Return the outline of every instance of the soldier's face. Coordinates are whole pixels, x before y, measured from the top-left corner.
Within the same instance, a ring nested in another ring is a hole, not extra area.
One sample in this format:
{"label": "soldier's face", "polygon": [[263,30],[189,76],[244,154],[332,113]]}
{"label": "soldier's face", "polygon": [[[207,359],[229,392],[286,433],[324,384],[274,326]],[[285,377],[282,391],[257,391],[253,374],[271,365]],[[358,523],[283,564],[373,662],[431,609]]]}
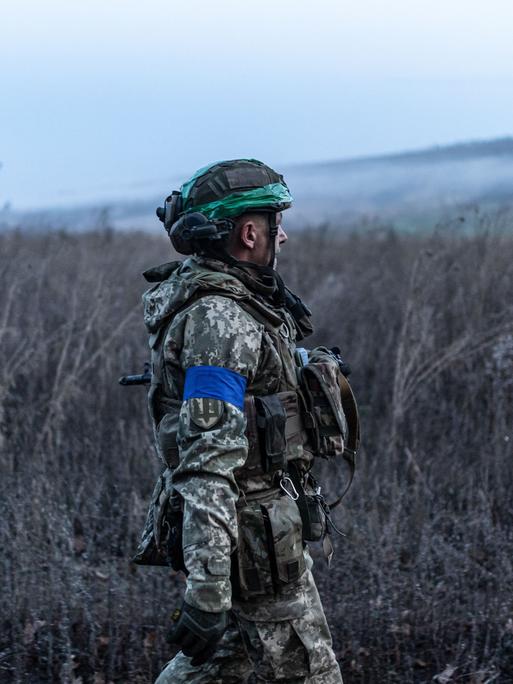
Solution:
{"label": "soldier's face", "polygon": [[[267,220],[263,219],[259,227],[257,240],[255,246],[254,262],[260,265],[268,265],[271,259],[273,250],[270,236],[269,235],[269,228]],[[273,268],[277,267],[277,256],[281,250],[282,245],[287,241],[288,237],[282,225],[282,212],[276,213],[276,222],[278,229],[275,239],[274,250],[274,261]]]}
{"label": "soldier's face", "polygon": [[275,240],[275,256],[274,263],[273,267],[276,268],[277,264],[277,256],[281,250],[281,246],[287,241],[288,237],[282,225],[282,212],[278,212],[276,216],[276,222],[278,227],[278,231]]}
{"label": "soldier's face", "polygon": [[[269,265],[273,252],[271,240],[269,233],[269,226],[267,218],[263,216],[256,215],[250,217],[241,224],[238,236],[231,248],[232,255],[239,259],[249,261],[263,266]],[[282,220],[282,212],[276,213],[276,223],[278,228],[274,248],[274,263],[273,267],[276,267],[277,260],[277,256],[280,251],[282,246],[288,238],[281,224]]]}

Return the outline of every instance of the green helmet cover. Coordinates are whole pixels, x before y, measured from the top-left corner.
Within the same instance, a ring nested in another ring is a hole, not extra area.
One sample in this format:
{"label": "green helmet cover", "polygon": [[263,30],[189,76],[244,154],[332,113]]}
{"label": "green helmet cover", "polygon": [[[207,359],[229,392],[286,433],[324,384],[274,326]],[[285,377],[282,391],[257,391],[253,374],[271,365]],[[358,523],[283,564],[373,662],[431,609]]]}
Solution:
{"label": "green helmet cover", "polygon": [[181,190],[183,205],[183,213],[200,212],[210,220],[232,218],[250,211],[283,211],[291,206],[293,199],[283,177],[275,171],[258,160],[252,159],[240,159],[213,163],[198,170],[191,179],[182,185]]}

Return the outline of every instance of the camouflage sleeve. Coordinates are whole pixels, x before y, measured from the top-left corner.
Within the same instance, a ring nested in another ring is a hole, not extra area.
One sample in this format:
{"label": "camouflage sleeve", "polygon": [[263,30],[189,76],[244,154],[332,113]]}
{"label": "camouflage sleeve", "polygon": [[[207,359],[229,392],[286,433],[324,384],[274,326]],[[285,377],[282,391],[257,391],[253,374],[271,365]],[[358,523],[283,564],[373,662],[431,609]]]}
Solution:
{"label": "camouflage sleeve", "polygon": [[[231,608],[230,555],[238,540],[236,504],[239,494],[233,471],[244,464],[247,454],[246,423],[241,404],[237,406],[227,400],[195,396],[183,401],[178,430],[178,442],[180,462],[173,475],[173,486],[182,495],[184,502],[183,546],[185,564],[189,572],[185,598],[188,603],[200,609],[212,612],[219,612]],[[183,334],[183,344],[180,361],[187,377],[187,371],[198,366],[230,373],[244,384],[251,381],[257,366],[263,327],[255,321],[232,300],[217,296],[208,296],[198,301],[187,311]]]}

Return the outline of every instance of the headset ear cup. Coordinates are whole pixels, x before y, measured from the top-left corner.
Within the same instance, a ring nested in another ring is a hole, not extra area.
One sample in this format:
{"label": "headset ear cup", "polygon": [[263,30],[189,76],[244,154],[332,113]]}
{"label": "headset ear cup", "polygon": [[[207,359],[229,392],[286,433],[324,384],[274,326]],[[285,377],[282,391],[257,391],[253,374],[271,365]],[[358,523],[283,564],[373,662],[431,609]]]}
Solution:
{"label": "headset ear cup", "polygon": [[173,225],[177,220],[182,210],[183,202],[181,193],[178,191],[173,191],[165,200],[164,207],[158,207],[156,210],[156,214],[159,219],[164,225],[164,227],[169,235]]}
{"label": "headset ear cup", "polygon": [[181,254],[188,255],[195,253],[197,251],[198,241],[214,236],[218,233],[215,224],[210,222],[205,216],[199,212],[190,213],[182,215],[171,227],[169,234],[172,243],[175,249]]}
{"label": "headset ear cup", "polygon": [[186,215],[184,215],[173,224],[168,232],[172,245],[177,252],[184,255],[190,255],[194,252],[192,240],[190,238],[190,230],[186,223]]}
{"label": "headset ear cup", "polygon": [[216,245],[222,248],[223,240],[233,230],[234,222],[228,219],[218,220],[210,220],[203,214],[199,212],[192,212],[187,214],[183,214],[178,220],[173,223],[168,233],[174,248],[181,254],[188,255],[195,253],[202,253],[211,246]]}

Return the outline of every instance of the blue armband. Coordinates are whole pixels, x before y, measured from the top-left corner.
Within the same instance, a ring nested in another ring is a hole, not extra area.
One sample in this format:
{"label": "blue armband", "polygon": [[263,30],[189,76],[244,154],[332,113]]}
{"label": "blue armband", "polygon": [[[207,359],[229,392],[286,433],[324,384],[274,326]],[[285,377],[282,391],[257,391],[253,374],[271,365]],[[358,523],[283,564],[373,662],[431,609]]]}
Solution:
{"label": "blue armband", "polygon": [[185,401],[191,398],[210,398],[219,400],[230,403],[238,408],[242,411],[244,406],[244,396],[247,383],[247,379],[238,373],[222,367],[214,366],[194,366],[186,370],[183,400]]}

